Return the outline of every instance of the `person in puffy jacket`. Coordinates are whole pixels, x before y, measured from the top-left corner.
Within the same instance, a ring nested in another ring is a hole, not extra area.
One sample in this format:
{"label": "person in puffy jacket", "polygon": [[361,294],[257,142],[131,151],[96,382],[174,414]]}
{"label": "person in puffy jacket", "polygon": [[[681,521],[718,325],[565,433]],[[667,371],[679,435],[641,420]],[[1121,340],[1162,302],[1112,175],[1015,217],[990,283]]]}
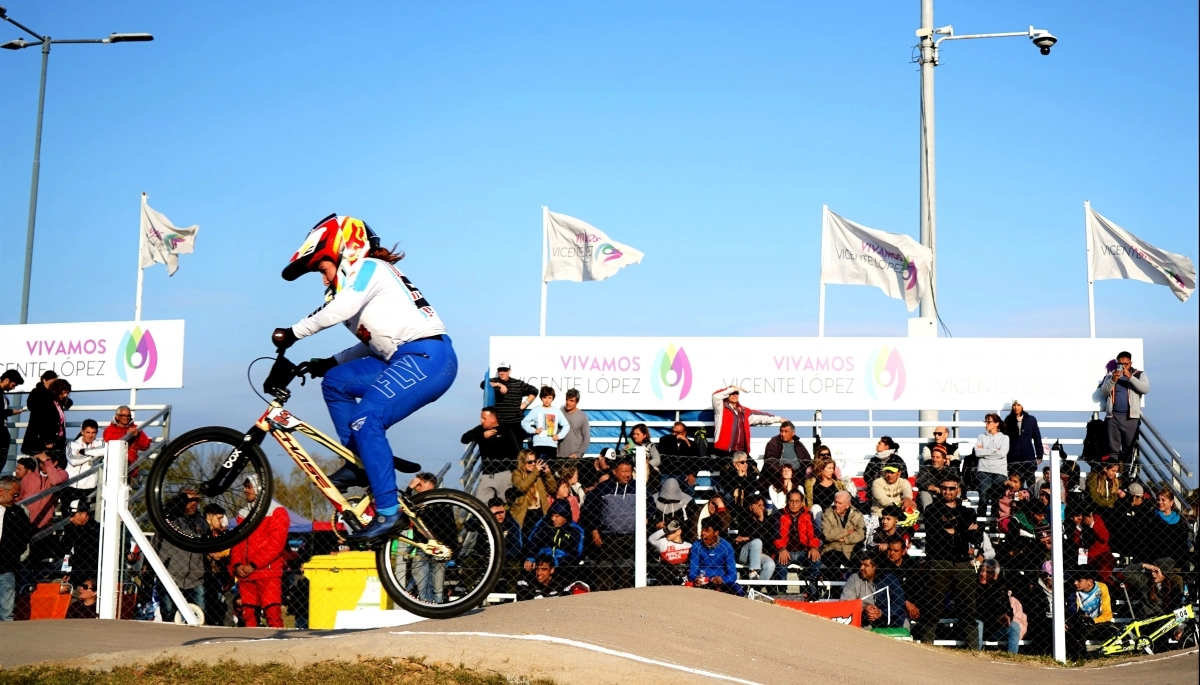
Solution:
{"label": "person in puffy jacket", "polygon": [[735,385],[714,392],[712,399],[714,418],[714,431],[716,438],[713,446],[715,451],[723,455],[727,455],[735,451],[750,451],[750,426],[755,425],[773,425],[782,423],[785,419],[765,412],[751,409],[739,403],[741,388]]}
{"label": "person in puffy jacket", "polygon": [[535,524],[528,537],[526,544],[526,560],[524,564],[525,571],[532,571],[537,558],[548,558],[553,560],[555,566],[570,566],[578,563],[583,553],[584,530],[572,521],[570,504],[565,500],[557,500],[549,507],[549,515],[541,519]]}
{"label": "person in puffy jacket", "polygon": [[[262,609],[268,626],[274,628],[283,628],[281,577],[286,563],[286,550],[290,517],[286,508],[273,500],[270,504],[267,515],[246,540],[234,546],[230,554],[230,566],[233,576],[237,581],[242,601],[242,614],[246,627],[259,627],[257,612]],[[243,482],[246,500],[252,505],[257,499],[260,488],[257,476],[251,475]],[[249,510],[244,508],[237,516],[237,524],[242,525]]]}
{"label": "person in puffy jacket", "polygon": [[152,443],[151,438],[142,431],[132,419],[132,412],[129,406],[121,405],[117,410],[111,423],[104,429],[103,440],[107,442],[128,438],[128,463],[132,464],[137,460],[139,452],[148,449]]}

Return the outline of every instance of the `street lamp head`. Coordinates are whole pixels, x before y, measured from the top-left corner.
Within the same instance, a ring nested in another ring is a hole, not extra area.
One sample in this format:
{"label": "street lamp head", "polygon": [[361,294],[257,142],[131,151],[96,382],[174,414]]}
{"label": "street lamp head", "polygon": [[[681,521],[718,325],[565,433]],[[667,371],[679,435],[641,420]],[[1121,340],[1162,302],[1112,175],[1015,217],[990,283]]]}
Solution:
{"label": "street lamp head", "polygon": [[17,50],[36,45],[40,45],[37,43],[30,43],[19,38],[0,44],[0,49]]}
{"label": "street lamp head", "polygon": [[1034,45],[1039,48],[1042,55],[1049,55],[1053,46],[1057,43],[1057,38],[1047,31],[1034,29],[1030,27],[1030,38]]}
{"label": "street lamp head", "polygon": [[154,40],[152,34],[146,33],[112,33],[105,42],[111,43],[130,42],[146,42]]}

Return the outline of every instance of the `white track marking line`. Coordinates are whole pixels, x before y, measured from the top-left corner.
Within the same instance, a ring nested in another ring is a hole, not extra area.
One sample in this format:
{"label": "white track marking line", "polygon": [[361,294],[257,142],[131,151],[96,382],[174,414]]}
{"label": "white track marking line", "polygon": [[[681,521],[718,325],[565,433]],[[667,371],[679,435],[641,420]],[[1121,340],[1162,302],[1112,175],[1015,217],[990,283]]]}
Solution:
{"label": "white track marking line", "polygon": [[489,637],[555,643],[587,650],[702,676],[749,685],[761,685],[755,682],[721,674],[648,658],[587,643],[563,638],[543,635],[513,635],[482,632],[447,632],[425,631],[390,631],[393,635],[462,636]]}
{"label": "white track marking line", "polygon": [[1098,670],[1108,668],[1117,668],[1131,666],[1168,660],[1179,657],[1197,654],[1200,650],[1192,649],[1181,653],[1168,655],[1153,659],[1148,659],[1136,661],[1131,661],[1123,663],[1106,666],[1101,666],[1090,670]]}

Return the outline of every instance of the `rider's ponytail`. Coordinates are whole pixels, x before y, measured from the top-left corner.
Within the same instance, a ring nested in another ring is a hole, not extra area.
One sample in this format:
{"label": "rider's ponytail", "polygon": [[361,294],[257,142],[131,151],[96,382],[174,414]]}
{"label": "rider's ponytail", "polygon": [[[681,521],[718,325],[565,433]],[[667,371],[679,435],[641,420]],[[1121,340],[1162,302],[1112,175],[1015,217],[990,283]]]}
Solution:
{"label": "rider's ponytail", "polygon": [[406,254],[402,251],[397,251],[398,242],[390,249],[382,247],[376,247],[371,249],[367,256],[371,258],[377,259],[393,264],[403,259]]}

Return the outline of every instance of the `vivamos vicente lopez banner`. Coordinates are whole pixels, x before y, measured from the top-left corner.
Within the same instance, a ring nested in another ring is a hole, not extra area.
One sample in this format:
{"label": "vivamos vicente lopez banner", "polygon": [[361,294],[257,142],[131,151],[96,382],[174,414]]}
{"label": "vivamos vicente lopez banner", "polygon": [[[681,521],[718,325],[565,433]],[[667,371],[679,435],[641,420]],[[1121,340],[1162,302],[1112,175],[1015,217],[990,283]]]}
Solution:
{"label": "vivamos vicente lopez banner", "polygon": [[71,382],[74,391],[113,390],[136,388],[183,388],[184,320],[160,320],[156,321],[97,322],[0,326],[0,369],[17,369],[26,380],[15,392],[27,392],[45,371],[51,370]]}
{"label": "vivamos vicente lopez banner", "polygon": [[1147,368],[1141,339],[913,338],[529,337],[491,337],[489,366],[493,369],[501,359],[511,364],[513,375],[537,386],[549,385],[561,396],[567,388],[577,388],[582,394],[581,406],[588,409],[650,410],[710,410],[712,393],[733,383],[745,389],[741,400],[750,407],[767,410],[908,410],[931,409],[996,410],[1018,398],[1029,411],[1089,411],[1097,408],[1090,396],[1105,373],[1105,364],[1121,351],[1132,352],[1136,368]]}

